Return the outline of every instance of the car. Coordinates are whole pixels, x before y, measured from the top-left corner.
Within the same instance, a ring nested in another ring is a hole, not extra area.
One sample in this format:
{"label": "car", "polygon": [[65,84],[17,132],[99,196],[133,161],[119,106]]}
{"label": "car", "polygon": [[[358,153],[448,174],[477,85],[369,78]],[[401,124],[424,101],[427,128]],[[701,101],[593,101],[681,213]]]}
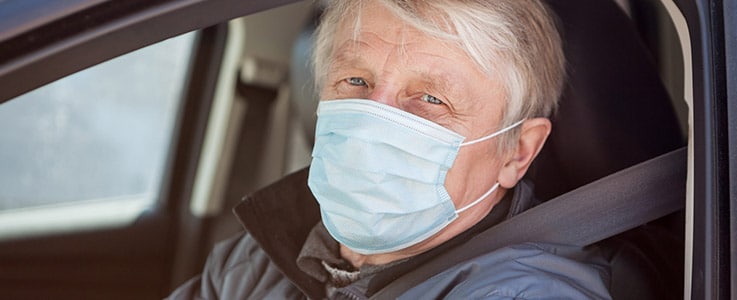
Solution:
{"label": "car", "polygon": [[[128,0],[10,1],[0,1],[0,293],[3,299],[53,298],[160,299],[200,271],[213,244],[242,230],[229,211],[244,196],[310,164],[315,102],[307,69],[310,36],[320,12],[320,1],[268,0]],[[548,0],[561,17],[570,68],[569,99],[561,103],[561,113],[553,122],[558,130],[532,175],[544,200],[552,199],[626,168],[685,146],[687,179],[656,188],[680,192],[683,209],[646,223],[677,239],[666,242],[630,229],[606,240],[631,243],[648,255],[660,254],[656,272],[669,273],[681,286],[668,286],[668,297],[698,299],[734,299],[737,295],[737,53],[737,0]],[[555,172],[569,184],[546,179]],[[654,98],[668,100],[654,106],[647,104]],[[571,20],[586,22],[592,26],[579,26]]]}

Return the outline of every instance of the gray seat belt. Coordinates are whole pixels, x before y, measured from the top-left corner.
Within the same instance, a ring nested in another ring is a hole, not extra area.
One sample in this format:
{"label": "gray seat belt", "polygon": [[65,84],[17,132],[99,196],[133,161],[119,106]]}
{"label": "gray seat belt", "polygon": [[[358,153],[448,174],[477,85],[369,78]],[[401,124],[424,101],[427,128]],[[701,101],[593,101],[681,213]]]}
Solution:
{"label": "gray seat belt", "polygon": [[460,247],[441,254],[431,261],[400,277],[373,295],[370,299],[394,299],[408,290],[435,275],[457,264],[506,246],[527,242],[557,243],[578,246],[586,246],[605,239],[677,211],[684,207],[686,191],[686,148],[684,147],[618,172],[586,185],[532,208],[477,235]]}

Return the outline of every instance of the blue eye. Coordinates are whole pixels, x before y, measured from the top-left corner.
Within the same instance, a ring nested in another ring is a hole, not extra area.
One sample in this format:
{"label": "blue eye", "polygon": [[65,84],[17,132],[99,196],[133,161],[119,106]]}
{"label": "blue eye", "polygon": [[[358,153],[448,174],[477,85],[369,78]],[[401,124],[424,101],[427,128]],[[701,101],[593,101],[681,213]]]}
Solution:
{"label": "blue eye", "polygon": [[367,86],[367,85],[366,81],[362,78],[358,77],[351,77],[347,79],[347,81],[348,83],[355,86]]}
{"label": "blue eye", "polygon": [[436,97],[428,94],[424,94],[421,96],[421,100],[433,104],[443,104],[443,101]]}

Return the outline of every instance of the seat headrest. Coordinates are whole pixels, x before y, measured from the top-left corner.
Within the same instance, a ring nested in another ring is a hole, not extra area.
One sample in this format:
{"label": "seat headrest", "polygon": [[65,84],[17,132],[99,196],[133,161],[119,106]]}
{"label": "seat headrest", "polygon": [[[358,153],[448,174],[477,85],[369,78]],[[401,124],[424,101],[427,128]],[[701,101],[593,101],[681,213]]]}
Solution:
{"label": "seat headrest", "polygon": [[559,17],[568,67],[567,85],[562,96],[558,113],[552,118],[553,128],[552,133],[529,174],[536,186],[536,194],[542,199],[549,199],[610,174],[682,146],[684,141],[672,102],[661,81],[651,55],[643,43],[631,19],[612,0],[548,0],[549,4]]}

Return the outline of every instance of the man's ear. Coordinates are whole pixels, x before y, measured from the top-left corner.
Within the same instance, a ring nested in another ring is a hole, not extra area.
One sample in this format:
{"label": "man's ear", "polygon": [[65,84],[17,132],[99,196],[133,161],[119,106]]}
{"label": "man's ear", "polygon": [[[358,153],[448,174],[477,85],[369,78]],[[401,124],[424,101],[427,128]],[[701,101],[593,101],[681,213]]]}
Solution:
{"label": "man's ear", "polygon": [[552,128],[551,122],[546,118],[536,118],[526,120],[523,124],[515,147],[508,150],[506,157],[506,161],[500,171],[498,181],[503,188],[510,188],[514,187],[527,171],[532,162],[542,148]]}

